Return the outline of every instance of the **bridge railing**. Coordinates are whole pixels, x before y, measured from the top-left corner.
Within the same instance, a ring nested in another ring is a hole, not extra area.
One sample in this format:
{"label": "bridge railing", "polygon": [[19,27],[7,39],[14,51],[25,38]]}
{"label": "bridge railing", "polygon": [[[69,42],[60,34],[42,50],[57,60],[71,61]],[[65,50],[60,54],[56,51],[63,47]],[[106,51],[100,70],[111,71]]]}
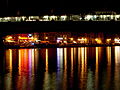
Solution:
{"label": "bridge railing", "polygon": [[53,15],[49,16],[50,15],[38,16],[26,16],[12,17],[0,17],[0,22],[20,22],[25,21],[23,22],[32,21],[109,21],[113,20],[116,21],[120,21],[120,14],[115,14],[117,15],[83,15],[85,16],[79,15],[65,15],[57,16]]}

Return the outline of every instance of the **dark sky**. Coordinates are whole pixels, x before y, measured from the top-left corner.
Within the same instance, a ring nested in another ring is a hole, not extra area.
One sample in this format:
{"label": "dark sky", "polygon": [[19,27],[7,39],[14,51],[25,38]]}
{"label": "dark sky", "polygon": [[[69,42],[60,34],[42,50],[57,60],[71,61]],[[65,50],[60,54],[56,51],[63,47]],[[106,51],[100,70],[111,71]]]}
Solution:
{"label": "dark sky", "polygon": [[115,0],[55,0],[57,1],[53,0],[0,0],[1,1],[0,6],[0,15],[9,15],[7,16],[12,15],[16,15],[18,11],[19,11],[21,15],[38,15],[43,14],[58,13],[56,14],[72,13],[87,12],[97,10],[112,10],[119,11],[119,7],[120,7],[119,3]]}

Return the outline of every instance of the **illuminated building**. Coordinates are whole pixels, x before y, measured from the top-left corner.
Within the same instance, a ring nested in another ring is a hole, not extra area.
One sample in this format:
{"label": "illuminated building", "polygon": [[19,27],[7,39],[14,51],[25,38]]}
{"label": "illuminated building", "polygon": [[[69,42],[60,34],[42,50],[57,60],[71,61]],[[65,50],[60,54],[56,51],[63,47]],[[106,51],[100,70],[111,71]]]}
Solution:
{"label": "illuminated building", "polygon": [[69,45],[73,44],[84,45],[112,45],[119,44],[120,42],[119,36],[120,34],[108,34],[101,32],[94,32],[96,33],[90,32],[86,33],[76,32],[38,32],[40,33],[37,32],[33,33],[29,33],[17,34],[9,35],[4,38],[4,42],[5,44],[18,45],[28,45],[26,46],[37,44],[58,44]]}

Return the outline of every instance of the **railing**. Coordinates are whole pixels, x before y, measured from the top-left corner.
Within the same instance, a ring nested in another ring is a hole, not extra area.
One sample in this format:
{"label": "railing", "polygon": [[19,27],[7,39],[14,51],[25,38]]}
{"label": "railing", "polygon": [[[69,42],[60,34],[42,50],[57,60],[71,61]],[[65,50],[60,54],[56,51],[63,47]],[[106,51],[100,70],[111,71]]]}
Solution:
{"label": "railing", "polygon": [[117,15],[83,15],[85,16],[79,15],[65,15],[57,16],[53,15],[49,16],[50,15],[40,16],[24,16],[10,17],[0,17],[0,22],[19,22],[26,21],[24,22],[31,21],[112,21],[112,20],[116,21],[120,21],[120,14],[115,14]]}

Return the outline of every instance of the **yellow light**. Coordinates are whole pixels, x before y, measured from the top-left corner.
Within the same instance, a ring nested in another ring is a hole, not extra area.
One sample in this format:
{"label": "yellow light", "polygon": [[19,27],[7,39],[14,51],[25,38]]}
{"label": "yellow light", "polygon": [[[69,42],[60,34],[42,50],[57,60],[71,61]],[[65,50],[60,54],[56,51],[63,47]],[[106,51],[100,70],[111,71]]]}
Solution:
{"label": "yellow light", "polygon": [[96,37],[95,41],[100,44],[101,43],[103,42],[99,39],[97,38]]}
{"label": "yellow light", "polygon": [[68,39],[66,37],[63,39]]}
{"label": "yellow light", "polygon": [[37,40],[37,38],[34,38],[34,40]]}
{"label": "yellow light", "polygon": [[48,37],[45,37],[45,39],[48,39]]}
{"label": "yellow light", "polygon": [[84,40],[84,38],[81,39]]}
{"label": "yellow light", "polygon": [[12,36],[8,36],[10,37],[7,37],[7,39],[12,39]]}
{"label": "yellow light", "polygon": [[28,39],[28,37],[19,37],[19,39]]}
{"label": "yellow light", "polygon": [[64,43],[67,43],[67,41],[64,41]]}
{"label": "yellow light", "polygon": [[86,41],[88,39],[85,38],[84,40]]}
{"label": "yellow light", "polygon": [[46,71],[48,71],[48,49],[46,49]]}
{"label": "yellow light", "polygon": [[110,39],[105,40],[108,42],[112,40]]}
{"label": "yellow light", "polygon": [[98,40],[97,43],[100,43],[98,44],[102,43],[101,40]]}
{"label": "yellow light", "polygon": [[95,41],[98,41],[98,38],[96,38]]}
{"label": "yellow light", "polygon": [[29,37],[20,37],[20,36],[17,38],[22,39],[35,39],[37,38]]}
{"label": "yellow light", "polygon": [[7,40],[7,42],[16,42],[12,40],[11,40]]}
{"label": "yellow light", "polygon": [[70,40],[73,40],[73,38],[70,38]]}
{"label": "yellow light", "polygon": [[19,36],[18,38],[20,39],[22,37]]}
{"label": "yellow light", "polygon": [[78,38],[78,41],[82,40]]}

